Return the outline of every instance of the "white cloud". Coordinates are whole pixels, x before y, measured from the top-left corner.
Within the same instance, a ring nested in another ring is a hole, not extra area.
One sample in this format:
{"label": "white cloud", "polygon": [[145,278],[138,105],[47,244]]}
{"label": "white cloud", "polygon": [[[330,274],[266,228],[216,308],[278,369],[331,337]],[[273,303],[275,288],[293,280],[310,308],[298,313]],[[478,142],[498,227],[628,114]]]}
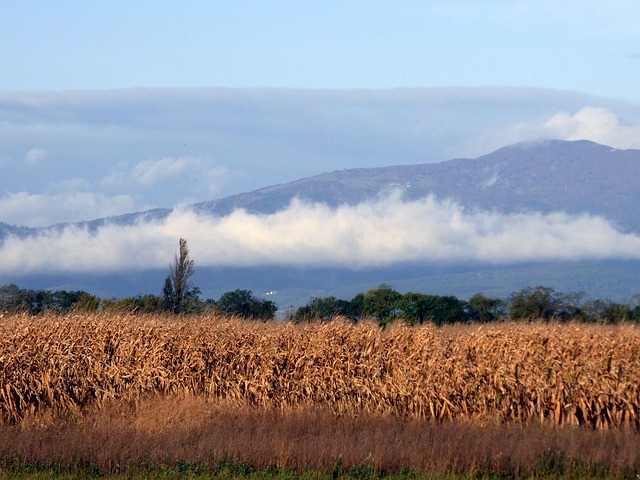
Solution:
{"label": "white cloud", "polygon": [[147,160],[139,163],[132,169],[131,174],[134,181],[144,186],[150,186],[160,181],[164,181],[183,174],[186,170],[200,167],[202,163],[201,159],[191,158],[180,158],[166,157],[158,160]]}
{"label": "white cloud", "polygon": [[607,108],[590,106],[586,106],[579,109],[573,113],[561,111],[535,122],[528,122],[497,129],[484,135],[473,148],[487,153],[503,146],[519,142],[543,139],[578,140],[588,140],[620,149],[640,149],[640,124],[623,120],[615,113]]}
{"label": "white cloud", "polygon": [[188,210],[177,210],[164,220],[125,226],[108,225],[93,233],[74,227],[24,240],[8,237],[0,249],[0,269],[9,272],[50,271],[114,271],[126,269],[163,268],[173,256],[177,238],[187,238],[195,264],[206,266],[302,265],[350,267],[383,266],[402,261],[428,261],[451,262],[476,261],[498,263],[533,261],[618,258],[640,258],[640,236],[618,232],[603,218],[584,215],[525,213],[509,215],[485,211],[470,212],[455,203],[429,198],[404,203],[398,196],[352,206],[343,206],[333,209],[323,205],[293,201],[287,209],[270,215],[252,215],[240,209],[223,218],[200,215]]}
{"label": "white cloud", "polygon": [[604,108],[596,107],[584,107],[572,115],[566,112],[561,112],[553,116],[544,124],[543,129],[548,131],[550,136],[568,140],[576,140],[585,139],[617,148],[625,149],[634,148],[640,148],[640,125],[625,124],[612,112]]}
{"label": "white cloud", "polygon": [[49,156],[48,152],[41,148],[33,148],[26,153],[24,159],[26,164],[33,166],[37,165]]}
{"label": "white cloud", "polygon": [[169,207],[179,204],[193,203],[218,197],[231,177],[238,177],[227,166],[214,165],[212,161],[203,157],[164,157],[158,160],[152,159],[143,161],[130,168],[125,165],[119,165],[109,174],[100,180],[99,185],[112,191],[127,191],[132,194],[143,195],[141,188],[146,192],[156,190],[159,185],[163,187],[162,191],[166,199],[164,205]]}
{"label": "white cloud", "polygon": [[24,191],[15,193],[9,193],[0,198],[0,221],[23,226],[47,226],[53,223],[60,223],[87,220],[129,212],[135,208],[135,202],[131,197],[124,195],[107,196],[103,194],[83,191],[64,192],[49,194],[33,194]]}

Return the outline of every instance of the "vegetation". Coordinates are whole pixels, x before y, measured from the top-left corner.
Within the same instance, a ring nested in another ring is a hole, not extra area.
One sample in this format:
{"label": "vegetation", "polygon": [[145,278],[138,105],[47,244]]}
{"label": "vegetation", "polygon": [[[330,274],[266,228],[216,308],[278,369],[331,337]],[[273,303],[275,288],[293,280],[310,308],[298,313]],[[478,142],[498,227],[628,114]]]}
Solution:
{"label": "vegetation", "polygon": [[258,406],[290,408],[312,404],[323,405],[338,414],[374,413],[427,419],[522,424],[541,422],[556,425],[588,425],[594,428],[640,427],[640,332],[632,326],[607,327],[603,325],[508,323],[475,326],[463,325],[437,328],[430,324],[412,327],[397,323],[381,330],[375,322],[339,322],[302,324],[249,322],[214,316],[197,316],[187,322],[173,316],[150,316],[70,314],[66,316],[4,316],[0,324],[0,417],[14,423],[43,410],[76,411],[117,398],[133,402],[150,393],[203,395],[208,398],[237,400]]}
{"label": "vegetation", "polygon": [[595,431],[569,428],[556,429],[538,425],[523,426],[477,425],[466,423],[444,423],[375,415],[337,416],[325,410],[308,408],[277,410],[221,401],[212,401],[194,396],[155,396],[142,399],[135,404],[113,401],[101,409],[86,412],[82,417],[66,418],[56,416],[16,427],[0,426],[0,478],[97,478],[148,479],[188,478],[344,479],[371,479],[384,478],[388,480],[514,478],[624,478],[635,479],[640,463],[640,435],[626,430]]}
{"label": "vegetation", "polygon": [[182,238],[179,241],[179,254],[176,254],[173,264],[170,265],[170,274],[166,277],[163,289],[163,303],[165,309],[175,314],[188,312],[197,308],[195,299],[200,292],[198,288],[194,288],[190,279],[195,271],[194,262],[189,256],[189,251],[186,240]]}
{"label": "vegetation", "polygon": [[578,294],[562,294],[543,286],[529,287],[513,293],[508,300],[487,297],[481,293],[476,294],[466,301],[450,296],[431,295],[413,292],[402,294],[392,289],[389,285],[384,284],[363,294],[359,294],[349,301],[336,299],[335,297],[314,298],[306,305],[298,308],[292,315],[292,319],[298,322],[316,320],[328,321],[337,316],[346,317],[355,322],[363,318],[373,318],[383,327],[396,320],[400,320],[410,325],[422,324],[426,322],[431,322],[438,326],[456,323],[484,323],[507,319],[542,319],[546,321],[573,321],[616,324],[623,322],[640,322],[640,306],[633,306],[598,300],[581,301],[582,296]]}
{"label": "vegetation", "polygon": [[634,477],[640,466],[640,334],[633,325],[599,325],[569,322],[507,322],[471,325],[408,325],[398,322],[379,328],[378,320],[296,323],[247,321],[236,317],[114,314],[54,313],[34,316],[4,314],[0,319],[0,471],[12,478],[25,469],[75,469],[97,475],[164,472],[173,477],[217,474],[232,476],[304,474],[308,470],[333,478],[374,478],[392,473],[415,478],[419,473],[511,477]]}
{"label": "vegetation", "polygon": [[12,284],[0,288],[0,480],[4,478],[285,478],[634,478],[640,470],[640,333],[631,322],[640,322],[640,307],[597,300],[582,301],[581,294],[562,294],[543,286],[525,288],[502,300],[478,293],[467,300],[415,292],[401,293],[385,284],[349,299],[313,298],[282,322],[254,322],[275,319],[276,303],[255,297],[251,291],[238,289],[204,301],[190,279],[195,271],[185,239],[181,240],[161,294],[104,300],[85,292],[26,290]]}
{"label": "vegetation", "polygon": [[223,294],[219,300],[213,304],[217,313],[221,315],[236,315],[245,318],[269,320],[274,319],[277,308],[274,302],[256,298],[251,291],[238,289],[224,294]]}
{"label": "vegetation", "polygon": [[83,291],[72,291],[70,292],[62,290],[53,292],[45,290],[38,290],[22,289],[14,284],[9,284],[4,286],[0,287],[0,312],[11,313],[27,313],[35,315],[44,312],[53,312],[61,314],[66,314],[73,310],[76,311],[93,312],[97,312],[100,304],[100,299]]}
{"label": "vegetation", "polygon": [[[485,323],[507,319],[542,319],[546,321],[575,321],[593,323],[617,324],[625,322],[640,322],[640,307],[595,299],[582,302],[580,294],[561,294],[548,287],[529,287],[513,293],[508,300],[488,297],[479,292],[466,301],[452,296],[431,295],[413,292],[401,294],[386,284],[358,295],[351,300],[344,300],[333,297],[314,297],[305,305],[290,312],[290,319],[296,322],[327,321],[340,317],[356,322],[362,319],[375,319],[382,327],[399,320],[410,325],[432,323],[438,326],[456,323]],[[274,319],[278,308],[273,301],[260,299],[248,290],[238,289],[223,294],[217,301],[212,299],[201,300],[199,289],[190,285],[179,301],[174,303],[169,281],[162,296],[149,294],[119,299],[102,299],[83,291],[70,292],[22,289],[13,284],[0,287],[0,312],[39,314],[43,313],[98,312],[149,314],[168,312],[184,315],[193,314],[214,313],[266,320]]]}

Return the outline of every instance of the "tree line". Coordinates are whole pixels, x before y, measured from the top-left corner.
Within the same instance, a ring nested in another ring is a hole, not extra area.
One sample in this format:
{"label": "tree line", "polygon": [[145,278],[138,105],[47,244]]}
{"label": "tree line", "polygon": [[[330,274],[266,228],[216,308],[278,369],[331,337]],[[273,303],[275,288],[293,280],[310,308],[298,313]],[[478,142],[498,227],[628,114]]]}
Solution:
{"label": "tree line", "polygon": [[293,320],[299,322],[316,319],[327,321],[337,316],[345,317],[355,321],[365,318],[374,318],[382,327],[393,321],[403,321],[412,325],[430,322],[439,325],[457,323],[485,323],[507,319],[536,319],[562,321],[600,322],[613,324],[627,321],[640,322],[640,304],[635,306],[597,299],[584,301],[581,293],[564,294],[557,292],[552,288],[542,286],[528,287],[512,293],[507,299],[490,297],[478,292],[466,301],[453,296],[432,295],[412,292],[401,294],[388,285],[384,284],[365,293],[357,294],[352,300],[348,301],[330,297],[313,298],[308,304],[295,310],[289,317]]}
{"label": "tree line", "polygon": [[[507,299],[489,297],[479,292],[466,301],[453,296],[432,295],[412,292],[401,294],[385,283],[349,300],[338,299],[332,296],[312,298],[305,306],[286,311],[286,318],[296,322],[317,320],[328,321],[336,317],[343,317],[355,322],[365,318],[375,319],[382,327],[393,321],[403,321],[411,325],[431,322],[437,325],[457,323],[485,323],[507,318],[614,323],[627,321],[640,322],[640,301],[630,305],[595,299],[583,301],[583,295],[578,293],[563,294],[544,286],[528,287],[512,293]],[[170,267],[160,295],[149,294],[119,299],[102,299],[83,291],[55,291],[22,289],[13,283],[0,288],[0,312],[37,314],[45,311],[64,314],[72,311],[85,312],[154,313],[193,314],[212,313],[266,320],[275,319],[277,307],[274,302],[258,298],[249,290],[238,289],[225,293],[217,300],[201,298],[201,290],[190,281],[196,267],[190,256],[186,240],[180,238],[178,251]]]}
{"label": "tree line", "polygon": [[246,318],[256,318],[268,320],[275,318],[277,307],[274,302],[258,298],[249,290],[238,289],[223,294],[217,301],[212,299],[201,300],[201,290],[193,284],[191,278],[195,271],[195,263],[191,258],[186,240],[181,238],[179,242],[179,249],[169,267],[169,273],[166,278],[160,295],[147,294],[117,299],[103,299],[83,291],[55,291],[22,289],[13,283],[0,287],[0,312],[37,314],[45,311],[63,314],[71,312],[86,312],[143,313],[148,314],[159,313],[188,314],[215,313],[223,315],[234,315]]}
{"label": "tree line", "polygon": [[[614,324],[627,321],[640,322],[640,307],[596,299],[583,302],[580,294],[562,294],[551,288],[542,286],[530,287],[514,292],[506,299],[489,297],[479,292],[466,301],[456,297],[410,292],[403,294],[384,284],[364,293],[360,293],[350,300],[339,299],[333,296],[312,298],[306,305],[286,311],[285,318],[294,322],[325,321],[341,316],[355,322],[365,318],[375,319],[382,327],[399,320],[411,325],[431,322],[438,326],[456,323],[484,323],[507,319],[535,319],[565,321],[598,322]],[[47,312],[63,314],[73,312],[95,313],[100,312],[129,313],[168,313],[184,315],[210,313],[265,320],[276,319],[277,307],[273,301],[260,299],[249,290],[238,289],[224,293],[218,300],[208,299],[202,301],[198,287],[190,287],[178,294],[166,284],[161,295],[148,294],[118,299],[103,299],[83,291],[55,291],[23,289],[13,283],[0,287],[0,312],[36,314]]]}
{"label": "tree line", "polygon": [[275,318],[277,307],[274,302],[260,299],[248,290],[239,289],[225,293],[217,301],[212,299],[202,300],[197,294],[198,290],[194,289],[181,303],[180,308],[176,309],[174,302],[167,302],[165,296],[149,294],[117,299],[115,298],[102,299],[84,291],[72,291],[60,290],[56,291],[25,289],[13,284],[8,284],[0,287],[0,313],[22,313],[36,315],[44,312],[61,314],[110,312],[117,313],[168,313],[186,315],[192,314],[213,313],[269,320]]}

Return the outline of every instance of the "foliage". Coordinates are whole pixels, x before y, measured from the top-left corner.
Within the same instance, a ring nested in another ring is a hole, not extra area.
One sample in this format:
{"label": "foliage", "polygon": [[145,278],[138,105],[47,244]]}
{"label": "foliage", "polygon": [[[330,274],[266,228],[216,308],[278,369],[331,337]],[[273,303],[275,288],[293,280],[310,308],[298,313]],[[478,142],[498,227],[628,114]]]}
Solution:
{"label": "foliage", "polygon": [[497,320],[505,316],[506,312],[505,307],[505,302],[498,298],[490,298],[481,293],[476,293],[471,297],[467,303],[467,315],[469,320],[473,322],[485,323]]}
{"label": "foliage", "polygon": [[382,284],[378,287],[370,290],[364,295],[363,302],[363,315],[373,317],[378,321],[380,325],[385,325],[394,319],[397,315],[398,302],[402,297],[400,293],[396,291],[386,284]]}
{"label": "foliage", "polygon": [[511,318],[530,319],[542,319],[547,320],[556,319],[562,317],[563,310],[567,305],[563,296],[555,292],[553,288],[540,286],[528,287],[513,293],[510,298],[508,304],[508,313]]}
{"label": "foliage", "polygon": [[354,314],[351,302],[344,300],[337,299],[336,297],[331,296],[322,298],[317,297],[312,299],[307,305],[298,308],[293,316],[296,322],[313,320],[317,319],[323,321],[328,321],[339,316],[353,318]]}
{"label": "foliage", "polygon": [[[614,324],[626,322],[640,322],[640,295],[628,305],[594,298],[582,303],[582,293],[562,294],[547,286],[528,287],[512,293],[508,300],[488,297],[479,292],[466,301],[451,296],[431,295],[417,292],[399,293],[386,283],[358,295],[349,300],[339,299],[333,296],[312,298],[306,305],[290,310],[286,318],[297,322],[317,320],[327,322],[339,316],[356,322],[373,317],[382,328],[399,319],[412,326],[429,322],[438,326],[455,323],[486,323],[504,319],[536,319]],[[117,299],[103,299],[82,291],[55,291],[22,289],[13,283],[0,287],[0,313],[26,313],[35,315],[45,312],[64,314],[71,311],[88,313],[102,311],[142,314],[158,313],[168,311],[184,314],[196,314],[214,311],[226,315],[236,315],[247,318],[274,319],[277,311],[276,303],[255,297],[251,291],[239,289],[223,294],[218,301],[212,299],[200,300],[200,288],[193,286],[189,279],[193,272],[193,262],[189,257],[186,241],[180,240],[180,254],[165,281],[162,294],[158,296],[149,294]],[[178,279],[180,295],[176,295],[174,275]]]}
{"label": "foliage", "polygon": [[377,288],[369,290],[366,294],[358,294],[350,301],[336,299],[336,297],[314,298],[305,306],[298,308],[294,317],[296,321],[315,319],[326,321],[338,316],[346,317],[356,322],[367,317],[376,319],[382,327],[398,318],[411,325],[424,323],[430,321],[438,325],[467,321],[468,317],[466,310],[468,304],[452,296],[429,295],[411,292],[403,295],[384,284]]}
{"label": "foliage", "polygon": [[170,265],[170,274],[166,277],[163,289],[163,296],[165,308],[175,314],[188,312],[198,307],[197,297],[201,293],[199,289],[194,288],[190,279],[195,271],[195,265],[193,260],[189,256],[189,251],[186,239],[180,238],[179,243],[179,252],[175,256],[173,264]]}
{"label": "foliage", "polygon": [[219,300],[215,303],[214,308],[219,314],[226,315],[236,315],[245,318],[250,318],[254,319],[259,318],[265,320],[274,319],[277,308],[274,302],[267,300],[261,300],[257,298],[249,290],[237,289],[223,294]]}
{"label": "foliage", "polygon": [[23,289],[14,284],[8,284],[0,288],[0,312],[16,313],[20,312],[35,315],[43,312],[50,311],[62,314],[67,313],[73,309],[77,309],[88,312],[97,311],[100,300],[96,297],[84,291],[72,291],[58,290],[56,291]]}
{"label": "foliage", "polygon": [[465,303],[452,296],[446,296],[428,295],[419,293],[409,292],[401,297],[397,302],[397,314],[406,322],[410,324],[423,323],[429,320],[438,325],[454,323],[466,320]]}
{"label": "foliage", "polygon": [[108,300],[103,300],[103,310],[107,311],[123,313],[159,313],[165,310],[165,306],[164,299],[158,296],[152,295],[141,295],[143,296],[128,297],[120,299]]}
{"label": "foliage", "polygon": [[98,297],[85,292],[82,292],[73,305],[71,309],[75,312],[82,313],[95,313],[99,311],[101,303],[101,299]]}

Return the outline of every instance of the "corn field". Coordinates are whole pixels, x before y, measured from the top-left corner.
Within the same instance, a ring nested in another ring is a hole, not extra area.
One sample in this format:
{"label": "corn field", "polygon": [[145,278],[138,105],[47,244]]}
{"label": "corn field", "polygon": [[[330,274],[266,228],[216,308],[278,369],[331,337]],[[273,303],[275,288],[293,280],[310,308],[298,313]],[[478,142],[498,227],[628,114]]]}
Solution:
{"label": "corn field", "polygon": [[107,315],[72,314],[65,316],[46,315],[35,317],[16,315],[0,315],[0,413],[3,423],[16,423],[42,411],[77,412],[102,406],[111,399],[135,401],[149,394],[185,394],[285,409],[319,404],[338,414],[376,413],[448,421],[527,424],[537,422],[559,425],[587,425],[598,430],[626,426],[640,429],[640,329],[632,325],[612,326],[578,324],[508,323],[443,327],[392,325],[383,331],[371,321],[352,324],[341,321],[303,324],[251,322],[233,318]]}

